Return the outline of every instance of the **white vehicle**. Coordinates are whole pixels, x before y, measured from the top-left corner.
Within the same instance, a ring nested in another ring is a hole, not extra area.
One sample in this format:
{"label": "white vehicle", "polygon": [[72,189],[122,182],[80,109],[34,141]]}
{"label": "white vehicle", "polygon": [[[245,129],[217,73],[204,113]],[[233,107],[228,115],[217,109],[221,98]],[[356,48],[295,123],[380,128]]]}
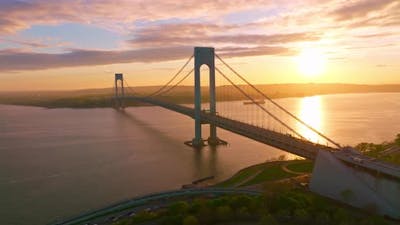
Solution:
{"label": "white vehicle", "polygon": [[364,160],[362,158],[356,157],[352,157],[352,160],[358,163],[363,163]]}

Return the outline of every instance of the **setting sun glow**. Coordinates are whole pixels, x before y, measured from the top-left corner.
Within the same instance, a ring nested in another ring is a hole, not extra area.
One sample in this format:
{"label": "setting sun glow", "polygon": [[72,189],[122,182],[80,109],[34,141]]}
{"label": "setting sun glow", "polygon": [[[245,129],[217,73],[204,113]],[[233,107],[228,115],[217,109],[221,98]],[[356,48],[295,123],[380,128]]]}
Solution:
{"label": "setting sun glow", "polygon": [[298,56],[296,61],[297,61],[299,72],[303,75],[312,77],[320,75],[324,72],[325,64],[326,62],[324,54],[320,51],[315,49],[304,49]]}
{"label": "setting sun glow", "polygon": [[[323,113],[321,105],[321,97],[319,96],[314,96],[310,97],[306,97],[301,100],[299,107],[299,113],[300,119],[312,127],[318,130],[321,130],[323,125],[322,122],[322,113]],[[302,136],[306,138],[311,141],[316,143],[320,141],[319,136],[314,132],[300,123],[298,123],[299,130],[301,131]]]}

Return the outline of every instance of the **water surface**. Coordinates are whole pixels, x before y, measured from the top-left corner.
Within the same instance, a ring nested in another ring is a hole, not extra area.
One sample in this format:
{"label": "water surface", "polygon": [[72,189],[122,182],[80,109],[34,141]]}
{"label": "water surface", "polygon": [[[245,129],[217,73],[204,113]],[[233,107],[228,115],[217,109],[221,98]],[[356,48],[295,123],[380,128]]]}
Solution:
{"label": "water surface", "polygon": [[[9,106],[0,105],[0,223],[12,225],[45,224],[57,218],[62,218],[142,194],[178,188],[182,185],[205,176],[215,175],[217,180],[225,179],[241,168],[273,158],[286,153],[223,130],[218,130],[220,137],[229,142],[229,146],[222,146],[215,149],[206,147],[199,152],[190,148],[182,143],[193,138],[193,122],[190,118],[156,107],[144,107],[128,108],[124,114],[110,109],[47,109],[35,107]],[[385,94],[355,94],[318,96],[303,98],[290,98],[276,100],[295,114],[341,144],[353,145],[360,142],[380,142],[393,139],[396,134],[400,132],[400,93],[387,93]],[[263,127],[274,123],[260,114],[257,118]],[[320,141],[314,134],[299,127],[303,135],[312,140]],[[244,111],[231,112],[232,117],[245,117]],[[222,104],[218,106],[221,112],[230,108]],[[207,129],[205,125],[204,131],[207,138]],[[244,110],[252,110],[253,105]],[[236,102],[238,106],[243,102]]]}

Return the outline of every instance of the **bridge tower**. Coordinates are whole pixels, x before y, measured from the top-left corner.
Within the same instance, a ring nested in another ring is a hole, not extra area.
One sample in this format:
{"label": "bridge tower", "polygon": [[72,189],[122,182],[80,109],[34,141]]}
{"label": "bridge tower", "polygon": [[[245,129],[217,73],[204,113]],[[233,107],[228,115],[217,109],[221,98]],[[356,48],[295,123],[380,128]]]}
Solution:
{"label": "bridge tower", "polygon": [[[201,108],[201,90],[200,67],[203,65],[207,65],[209,69],[209,113],[216,116],[216,103],[215,80],[215,54],[214,48],[208,47],[194,47],[194,94],[195,124],[195,136],[191,143],[191,145],[195,147],[199,147],[204,145],[204,141],[202,138],[202,127],[201,114],[205,113]],[[210,136],[207,140],[208,144],[213,146],[221,144],[226,144],[226,142],[222,140],[217,137],[216,126],[215,124],[210,124]]]}
{"label": "bridge tower", "polygon": [[124,99],[125,95],[124,88],[124,83],[123,74],[121,73],[116,73],[115,76],[115,92],[114,101],[114,105],[116,109],[123,109],[125,108]]}

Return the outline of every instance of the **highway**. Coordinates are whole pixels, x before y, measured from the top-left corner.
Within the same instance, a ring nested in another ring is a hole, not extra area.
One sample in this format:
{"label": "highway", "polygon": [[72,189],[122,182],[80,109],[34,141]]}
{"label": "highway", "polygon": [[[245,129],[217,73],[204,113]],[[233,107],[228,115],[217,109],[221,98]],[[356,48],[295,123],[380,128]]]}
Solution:
{"label": "highway", "polygon": [[124,212],[129,209],[132,212],[136,210],[140,210],[144,208],[150,203],[154,201],[166,201],[170,199],[170,198],[179,197],[202,195],[208,195],[210,194],[215,195],[234,194],[257,195],[261,195],[262,193],[258,191],[242,189],[230,188],[199,188],[195,189],[184,189],[164,192],[151,194],[132,199],[114,204],[101,209],[99,209],[84,213],[73,218],[68,219],[51,223],[51,225],[75,225],[84,224],[95,221],[99,224],[109,221],[110,218]]}

